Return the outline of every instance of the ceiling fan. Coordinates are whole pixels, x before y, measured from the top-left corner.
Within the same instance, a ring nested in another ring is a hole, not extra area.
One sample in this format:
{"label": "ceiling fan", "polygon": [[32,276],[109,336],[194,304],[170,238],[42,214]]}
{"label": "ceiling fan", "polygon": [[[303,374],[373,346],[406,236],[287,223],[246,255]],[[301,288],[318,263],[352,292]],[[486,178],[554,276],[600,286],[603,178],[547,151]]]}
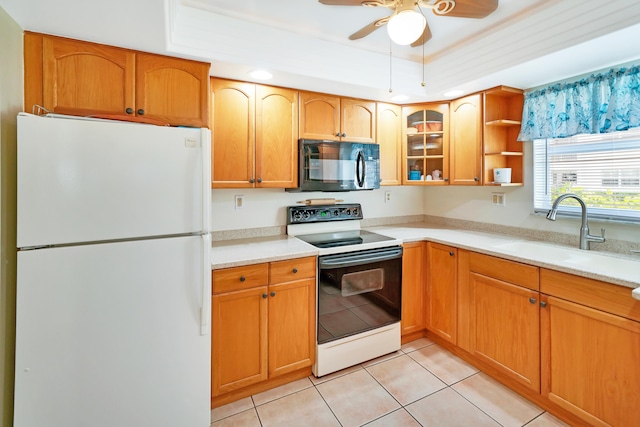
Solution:
{"label": "ceiling fan", "polygon": [[[322,5],[350,6],[385,7],[393,11],[391,15],[372,22],[349,36],[350,40],[361,39],[387,23],[389,34],[393,41],[399,44],[410,44],[414,48],[427,42],[432,36],[429,26],[422,12],[423,9],[431,9],[435,15],[470,18],[483,18],[495,11],[498,6],[498,0],[370,0],[318,0]],[[409,31],[405,34],[397,34],[404,32],[413,27],[413,31]]]}

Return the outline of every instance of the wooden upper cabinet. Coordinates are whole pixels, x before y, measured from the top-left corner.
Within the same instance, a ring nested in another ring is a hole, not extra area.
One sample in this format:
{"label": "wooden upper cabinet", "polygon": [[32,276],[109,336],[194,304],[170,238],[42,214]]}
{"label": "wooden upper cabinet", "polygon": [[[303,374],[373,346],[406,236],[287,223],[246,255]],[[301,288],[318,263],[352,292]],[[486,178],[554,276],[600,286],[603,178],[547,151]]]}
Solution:
{"label": "wooden upper cabinet", "polygon": [[256,151],[255,155],[256,161],[255,171],[256,179],[256,187],[288,188],[297,187],[298,179],[298,142],[298,94],[296,90],[266,86],[256,85],[255,110],[256,128],[255,141]]}
{"label": "wooden upper cabinet", "polygon": [[212,78],[211,83],[212,169],[212,188],[289,188],[297,186],[298,92],[294,90]]}
{"label": "wooden upper cabinet", "polygon": [[376,141],[379,145],[380,151],[380,185],[401,185],[402,177],[401,166],[402,168],[402,110],[400,106],[391,104],[381,103],[377,103],[376,132]]}
{"label": "wooden upper cabinet", "polygon": [[310,92],[300,92],[299,137],[302,139],[317,139],[340,140],[340,98],[335,96]]}
{"label": "wooden upper cabinet", "polygon": [[375,142],[376,120],[376,103],[372,101],[344,98],[325,94],[309,92],[300,92],[300,125],[299,134],[301,139],[321,139],[341,141],[364,142],[371,143]]}
{"label": "wooden upper cabinet", "polygon": [[150,54],[136,53],[136,114],[160,120],[168,123],[200,127],[206,127],[208,122],[208,102],[209,64]]}
{"label": "wooden upper cabinet", "polygon": [[213,188],[247,188],[254,187],[255,177],[254,161],[255,157],[255,88],[254,84],[218,79],[211,79],[211,104],[212,154],[211,171]]}
{"label": "wooden upper cabinet", "polygon": [[341,136],[342,140],[358,142],[371,143],[376,142],[376,102],[346,98],[341,98]]}
{"label": "wooden upper cabinet", "polygon": [[112,115],[126,117],[142,117],[168,124],[201,127],[208,127],[208,83],[209,64],[140,52],[87,42],[33,33],[25,33],[25,109],[30,112],[35,104],[57,113],[83,116],[96,115]]}
{"label": "wooden upper cabinet", "polygon": [[480,185],[482,181],[482,115],[481,94],[475,94],[450,102],[450,181],[450,185]]}
{"label": "wooden upper cabinet", "polygon": [[[135,108],[135,53],[127,50],[101,45],[59,38],[42,37],[43,92],[41,105],[48,110],[62,114],[82,115],[103,114],[125,114],[126,108]],[[31,45],[27,41],[26,48]]]}

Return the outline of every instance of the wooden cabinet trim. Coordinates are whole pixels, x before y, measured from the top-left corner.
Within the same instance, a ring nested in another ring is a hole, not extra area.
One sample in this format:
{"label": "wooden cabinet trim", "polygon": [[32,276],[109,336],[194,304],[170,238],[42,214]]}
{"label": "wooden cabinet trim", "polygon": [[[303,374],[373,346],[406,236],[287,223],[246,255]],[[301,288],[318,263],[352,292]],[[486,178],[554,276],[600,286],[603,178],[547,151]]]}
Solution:
{"label": "wooden cabinet trim", "polygon": [[236,267],[212,271],[212,282],[213,286],[212,291],[214,294],[249,289],[258,286],[266,286],[268,283],[268,263],[264,263],[246,266]]}
{"label": "wooden cabinet trim", "polygon": [[474,252],[470,254],[470,271],[519,285],[536,291],[540,289],[540,277],[539,268],[534,266]]}
{"label": "wooden cabinet trim", "polygon": [[541,269],[540,276],[540,292],[554,296],[636,321],[640,321],[640,301],[633,299],[629,288],[579,276],[547,269]]}

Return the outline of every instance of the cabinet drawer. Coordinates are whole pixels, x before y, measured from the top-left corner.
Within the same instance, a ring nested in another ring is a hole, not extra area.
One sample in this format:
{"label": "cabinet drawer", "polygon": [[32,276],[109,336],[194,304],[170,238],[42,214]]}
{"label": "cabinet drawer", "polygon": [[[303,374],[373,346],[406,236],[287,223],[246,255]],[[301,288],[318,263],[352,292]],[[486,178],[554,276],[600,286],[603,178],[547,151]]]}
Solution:
{"label": "cabinet drawer", "polygon": [[219,293],[239,290],[252,288],[258,286],[265,286],[268,282],[268,263],[262,263],[253,265],[216,270],[212,271],[212,293]]}
{"label": "cabinet drawer", "polygon": [[631,288],[551,270],[541,268],[540,279],[540,292],[567,300],[640,322],[640,301],[633,299],[631,295]]}
{"label": "cabinet drawer", "polygon": [[471,252],[470,257],[470,271],[510,283],[515,284],[534,290],[539,290],[539,268],[532,266],[491,256]]}
{"label": "cabinet drawer", "polygon": [[316,257],[307,257],[305,258],[301,258],[283,261],[273,262],[270,265],[270,277],[269,284],[273,284],[287,282],[302,279],[315,277],[316,271]]}

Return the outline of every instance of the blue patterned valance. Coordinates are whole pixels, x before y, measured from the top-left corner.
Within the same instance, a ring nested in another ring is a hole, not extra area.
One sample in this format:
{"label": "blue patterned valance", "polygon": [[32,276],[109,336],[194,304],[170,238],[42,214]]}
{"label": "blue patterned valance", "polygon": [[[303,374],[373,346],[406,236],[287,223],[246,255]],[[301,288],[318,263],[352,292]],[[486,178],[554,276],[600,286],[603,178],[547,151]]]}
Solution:
{"label": "blue patterned valance", "polygon": [[557,84],[525,94],[521,131],[518,137],[518,141],[531,141],[535,139],[556,138],[563,138],[585,133],[589,134],[613,132],[640,126],[640,69],[637,65],[627,68],[612,69],[606,73],[594,75],[572,83]]}

